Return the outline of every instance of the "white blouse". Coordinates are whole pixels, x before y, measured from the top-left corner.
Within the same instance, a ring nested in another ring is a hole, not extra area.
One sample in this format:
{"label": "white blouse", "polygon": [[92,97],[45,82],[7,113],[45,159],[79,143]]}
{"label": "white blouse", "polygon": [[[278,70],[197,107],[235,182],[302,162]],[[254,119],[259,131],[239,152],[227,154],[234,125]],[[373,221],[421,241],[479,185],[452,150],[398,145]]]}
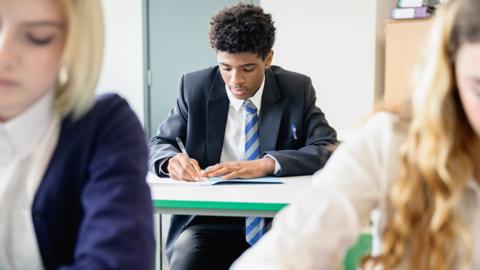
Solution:
{"label": "white blouse", "polygon": [[53,111],[53,91],[50,91],[32,106],[24,112],[12,119],[4,123],[0,123],[0,270],[29,269],[44,269],[33,225],[31,211],[32,203],[38,187],[43,177],[57,142],[59,134],[59,120]]}
{"label": "white blouse", "polygon": [[[293,203],[280,212],[275,218],[272,229],[253,247],[245,252],[231,269],[335,269],[347,250],[355,241],[362,228],[367,227],[373,210],[378,209],[379,221],[373,232],[374,240],[374,253],[378,252],[380,236],[386,224],[386,205],[392,179],[396,176],[398,160],[398,148],[403,135],[395,131],[395,117],[387,113],[380,113],[375,116],[350,140],[341,145],[335,152],[324,169],[314,174],[314,187],[307,190]],[[460,216],[465,224],[470,225],[473,249],[473,269],[480,269],[480,188],[472,177],[460,206]],[[409,269],[404,264],[397,269]]]}

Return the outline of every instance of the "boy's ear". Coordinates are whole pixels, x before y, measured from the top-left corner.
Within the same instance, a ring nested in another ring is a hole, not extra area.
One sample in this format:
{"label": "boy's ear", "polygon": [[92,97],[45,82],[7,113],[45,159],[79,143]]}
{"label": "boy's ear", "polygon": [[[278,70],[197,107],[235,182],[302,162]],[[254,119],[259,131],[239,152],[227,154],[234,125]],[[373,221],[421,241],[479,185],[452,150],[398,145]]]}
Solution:
{"label": "boy's ear", "polygon": [[266,69],[270,68],[273,58],[273,51],[274,50],[270,51],[266,57],[265,61],[265,65]]}

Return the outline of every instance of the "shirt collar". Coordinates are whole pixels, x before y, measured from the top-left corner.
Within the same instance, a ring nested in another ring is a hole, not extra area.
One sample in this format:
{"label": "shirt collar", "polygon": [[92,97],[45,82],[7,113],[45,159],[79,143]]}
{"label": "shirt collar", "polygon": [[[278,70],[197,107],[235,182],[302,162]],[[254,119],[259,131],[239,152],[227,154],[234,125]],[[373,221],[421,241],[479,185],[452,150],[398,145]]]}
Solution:
{"label": "shirt collar", "polygon": [[25,111],[4,123],[0,123],[0,148],[5,149],[5,152],[0,151],[0,163],[10,162],[15,156],[22,155],[30,151],[32,147],[36,145],[50,123],[54,117],[53,105],[54,91],[50,91],[41,98]]}
{"label": "shirt collar", "polygon": [[[265,76],[264,76],[260,87],[257,91],[253,96],[249,98],[256,107],[257,108],[257,112],[260,112],[260,109],[263,92],[264,88],[265,80]],[[245,100],[241,99],[237,99],[231,92],[228,88],[228,87],[225,83],[225,87],[228,98],[230,102],[231,106],[233,106],[236,111],[240,110]]]}

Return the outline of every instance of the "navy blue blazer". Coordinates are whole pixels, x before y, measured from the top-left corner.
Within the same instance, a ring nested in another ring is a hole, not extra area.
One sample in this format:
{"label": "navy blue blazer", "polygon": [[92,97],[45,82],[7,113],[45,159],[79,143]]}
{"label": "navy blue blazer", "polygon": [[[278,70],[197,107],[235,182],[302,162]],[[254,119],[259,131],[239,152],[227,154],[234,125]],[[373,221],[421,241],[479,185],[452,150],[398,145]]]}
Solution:
{"label": "navy blue blazer", "polygon": [[152,269],[154,249],[152,206],[151,195],[146,180],[148,151],[143,129],[136,116],[125,100],[113,94],[99,96],[94,106],[86,115],[75,121],[70,117],[66,117],[61,124],[59,140],[43,179],[36,193],[32,207],[32,218],[41,255],[45,269],[86,269],[90,270],[111,269]]}
{"label": "navy blue blazer", "polygon": [[[276,66],[267,69],[259,119],[260,152],[262,156],[267,154],[271,155],[279,162],[281,169],[279,176],[300,175],[312,174],[323,167],[333,150],[331,146],[337,143],[335,130],[329,125],[320,109],[315,105],[316,97],[310,78],[304,75],[288,71]],[[149,169],[160,176],[165,176],[158,169],[158,164],[165,159],[173,156],[180,152],[174,139],[178,136],[183,140],[190,157],[196,159],[202,168],[216,164],[220,161],[229,106],[229,101],[224,84],[218,66],[202,70],[184,75],[181,81],[180,90],[177,100],[177,104],[171,112],[166,121],[161,124],[157,133],[150,141]],[[181,216],[177,215],[172,217],[171,225],[167,242],[167,253],[170,257],[173,243],[180,233],[192,220],[194,216]]]}

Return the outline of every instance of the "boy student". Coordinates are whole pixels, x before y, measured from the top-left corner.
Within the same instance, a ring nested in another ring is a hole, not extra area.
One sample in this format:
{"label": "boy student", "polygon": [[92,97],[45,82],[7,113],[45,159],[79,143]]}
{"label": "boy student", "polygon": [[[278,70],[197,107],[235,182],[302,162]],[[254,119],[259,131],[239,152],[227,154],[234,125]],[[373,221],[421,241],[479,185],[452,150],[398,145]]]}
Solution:
{"label": "boy student", "polygon": [[[211,19],[209,37],[211,45],[217,55],[218,65],[184,75],[181,81],[177,104],[150,142],[150,170],[161,176],[186,181],[199,181],[204,177],[220,176],[226,179],[263,177],[267,175],[284,176],[311,174],[323,167],[331,153],[332,145],[337,143],[335,130],[329,126],[322,112],[315,104],[316,100],[315,91],[309,77],[271,65],[273,56],[272,48],[275,37],[275,28],[270,14],[266,14],[260,7],[244,4],[223,9]],[[241,217],[235,218],[217,217],[183,216],[172,216],[172,221],[167,242],[167,252],[171,269],[227,269],[240,254],[252,245],[263,235],[269,222],[262,218]],[[176,141],[177,137],[185,143],[188,156],[181,152]]]}

